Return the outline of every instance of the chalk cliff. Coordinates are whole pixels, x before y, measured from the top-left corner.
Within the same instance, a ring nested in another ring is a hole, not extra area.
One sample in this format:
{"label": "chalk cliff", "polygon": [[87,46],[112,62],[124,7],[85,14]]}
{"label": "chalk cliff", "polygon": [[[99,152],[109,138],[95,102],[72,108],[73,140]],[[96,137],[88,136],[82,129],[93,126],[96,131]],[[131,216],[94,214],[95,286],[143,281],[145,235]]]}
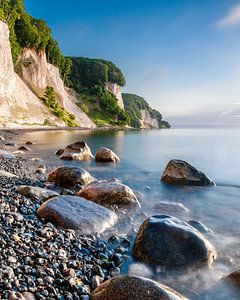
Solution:
{"label": "chalk cliff", "polygon": [[43,96],[45,88],[49,86],[53,87],[56,93],[56,99],[61,106],[70,113],[75,115],[76,121],[81,127],[95,128],[96,126],[90,119],[77,105],[77,96],[75,91],[71,89],[65,87],[63,81],[60,76],[58,68],[51,64],[47,62],[47,60],[45,52],[41,52],[37,53],[34,49],[24,49],[21,55],[20,62],[19,74],[23,80],[34,93],[41,97]]}
{"label": "chalk cliff", "polygon": [[45,120],[48,119],[52,124],[59,125],[64,125],[64,123],[51,114],[51,113],[32,91],[30,90],[15,72],[13,64],[9,39],[9,33],[8,26],[4,22],[0,21],[0,90],[0,127],[5,126],[9,127],[29,124],[30,125],[43,125]]}
{"label": "chalk cliff", "polygon": [[118,104],[120,108],[124,109],[124,104],[121,91],[121,87],[118,84],[110,82],[106,82],[108,83],[105,83],[105,86],[106,90],[110,91],[111,93],[115,95],[116,99],[118,100]]}

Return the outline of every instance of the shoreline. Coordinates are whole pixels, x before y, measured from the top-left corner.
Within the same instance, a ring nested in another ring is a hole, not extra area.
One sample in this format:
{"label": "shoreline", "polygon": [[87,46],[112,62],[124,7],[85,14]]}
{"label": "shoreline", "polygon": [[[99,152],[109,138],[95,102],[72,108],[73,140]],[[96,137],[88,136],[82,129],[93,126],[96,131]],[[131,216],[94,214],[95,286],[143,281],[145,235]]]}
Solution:
{"label": "shoreline", "polygon": [[[119,274],[121,265],[124,261],[123,255],[116,250],[117,246],[122,247],[120,236],[119,243],[113,244],[109,241],[105,241],[97,235],[80,235],[72,230],[63,230],[37,217],[37,210],[47,199],[43,200],[38,196],[24,195],[18,192],[17,188],[21,185],[44,189],[49,191],[62,193],[55,186],[48,183],[45,174],[38,174],[36,169],[40,168],[41,161],[20,156],[9,158],[0,153],[0,210],[1,236],[9,246],[5,250],[4,246],[0,246],[1,257],[4,253],[5,259],[0,260],[0,275],[6,271],[5,279],[0,285],[0,295],[7,300],[18,298],[19,299],[61,299],[67,297],[88,300],[92,291],[103,282]],[[5,150],[4,143],[15,142],[16,136],[27,131],[23,129],[16,131],[3,129],[0,134],[5,139],[0,142],[0,152]],[[18,147],[12,147],[7,152],[12,155]],[[25,293],[31,298],[25,298]]]}

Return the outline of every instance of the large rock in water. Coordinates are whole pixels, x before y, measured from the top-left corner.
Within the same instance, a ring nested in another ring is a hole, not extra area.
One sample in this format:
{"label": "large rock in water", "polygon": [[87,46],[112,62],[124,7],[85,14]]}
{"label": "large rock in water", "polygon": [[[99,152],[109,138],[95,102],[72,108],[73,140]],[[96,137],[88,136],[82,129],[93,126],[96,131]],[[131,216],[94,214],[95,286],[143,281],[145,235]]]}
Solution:
{"label": "large rock in water", "polygon": [[56,151],[59,152],[60,156],[60,159],[69,160],[77,160],[84,161],[93,158],[93,156],[90,149],[86,143],[87,142],[82,141],[80,142],[78,142],[68,145],[62,152],[60,148],[60,151]]}
{"label": "large rock in water", "polygon": [[147,263],[159,264],[168,268],[176,268],[186,266],[195,266],[203,264],[210,265],[216,257],[216,251],[213,245],[197,230],[193,227],[177,218],[165,215],[157,215],[149,218],[141,225],[137,234],[132,251],[132,255],[136,258]]}
{"label": "large rock in water", "polygon": [[91,294],[90,300],[188,300],[186,298],[174,290],[167,286],[156,282],[152,280],[141,277],[135,276],[123,275],[121,276],[113,277],[95,289]]}
{"label": "large rock in water", "polygon": [[51,199],[42,204],[37,211],[37,214],[39,217],[51,222],[55,225],[63,229],[71,229],[75,230],[80,234],[88,234],[101,233],[112,226],[117,222],[118,218],[116,214],[112,211],[104,207],[79,197],[73,196],[60,196]]}
{"label": "large rock in water", "polygon": [[171,184],[188,185],[203,186],[214,185],[214,182],[203,173],[188,163],[182,160],[177,160],[176,159],[169,161],[169,162],[166,167],[161,178],[161,180],[165,182],[166,183]]}
{"label": "large rock in water", "polygon": [[111,162],[116,163],[120,161],[119,157],[111,150],[105,147],[101,147],[96,151],[95,160],[98,162]]}
{"label": "large rock in water", "polygon": [[126,205],[135,205],[140,206],[137,198],[132,190],[128,186],[118,182],[114,181],[106,181],[95,181],[87,185],[80,190],[78,194],[79,196],[102,205],[117,205],[121,206]]}
{"label": "large rock in water", "polygon": [[84,185],[91,183],[94,180],[92,176],[84,169],[75,167],[70,167],[64,166],[56,169],[49,173],[48,177],[48,181],[50,182],[54,182],[65,188],[73,187],[77,184]]}

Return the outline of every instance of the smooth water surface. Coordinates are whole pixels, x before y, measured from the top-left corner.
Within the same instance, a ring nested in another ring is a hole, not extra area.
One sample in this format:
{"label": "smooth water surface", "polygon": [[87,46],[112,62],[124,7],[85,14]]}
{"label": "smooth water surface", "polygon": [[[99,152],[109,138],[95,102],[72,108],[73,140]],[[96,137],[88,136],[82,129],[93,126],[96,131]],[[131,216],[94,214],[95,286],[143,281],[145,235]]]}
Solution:
{"label": "smooth water surface", "polygon": [[[162,201],[182,202],[191,211],[187,213],[178,213],[173,211],[171,214],[186,221],[197,220],[202,222],[214,232],[206,237],[216,246],[218,258],[211,267],[196,270],[167,273],[160,269],[158,274],[147,267],[129,261],[130,268],[126,267],[124,271],[156,279],[166,283],[193,299],[211,287],[217,280],[230,272],[240,269],[240,220],[239,216],[240,210],[240,129],[171,129],[169,130],[127,131],[55,131],[29,132],[19,138],[18,145],[28,140],[36,141],[36,145],[31,146],[33,151],[26,155],[40,158],[51,167],[62,165],[72,165],[86,168],[92,175],[99,179],[106,179],[117,178],[135,190],[143,194],[142,199],[142,218],[134,220],[127,230],[131,231],[134,224],[136,228],[148,216],[162,212],[156,210],[155,205]],[[217,187],[177,187],[167,186],[160,181],[161,175],[168,161],[174,158],[186,160],[204,172],[216,182]],[[110,148],[118,154],[121,160],[121,164],[98,164],[94,162],[62,161],[54,155],[55,151],[68,144],[85,139],[94,154],[98,147],[105,146]],[[227,295],[221,298],[217,295],[208,297],[201,295],[200,299],[232,299]]]}

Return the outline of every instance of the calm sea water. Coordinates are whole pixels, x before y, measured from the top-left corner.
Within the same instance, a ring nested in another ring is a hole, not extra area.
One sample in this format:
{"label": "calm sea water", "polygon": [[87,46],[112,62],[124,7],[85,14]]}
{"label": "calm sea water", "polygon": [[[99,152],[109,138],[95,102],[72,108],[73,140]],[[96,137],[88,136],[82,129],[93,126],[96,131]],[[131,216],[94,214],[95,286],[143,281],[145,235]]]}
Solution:
{"label": "calm sea water", "polygon": [[[161,201],[178,202],[182,203],[191,211],[187,213],[177,213],[173,211],[172,214],[186,221],[193,220],[201,221],[214,232],[206,237],[216,246],[218,258],[211,268],[205,268],[196,270],[166,273],[161,270],[154,271],[148,267],[134,262],[130,259],[123,271],[148,277],[165,283],[178,290],[193,299],[236,299],[230,296],[226,286],[219,294],[203,295],[205,291],[214,287],[215,282],[230,272],[240,269],[240,156],[239,152],[240,146],[240,129],[181,129],[138,131],[109,131],[105,132],[61,131],[29,132],[20,137],[19,143],[29,140],[34,140],[37,144],[30,147],[34,150],[27,155],[41,158],[52,167],[65,164],[79,166],[85,168],[98,179],[106,179],[117,178],[138,192],[142,193],[142,213],[133,222],[137,228],[146,216],[161,213],[155,209],[155,205]],[[213,188],[187,187],[177,187],[167,186],[160,182],[160,177],[168,161],[174,158],[186,160],[204,172],[216,182],[217,186]],[[61,161],[53,154],[57,149],[62,148],[68,144],[85,139],[94,154],[97,148],[101,146],[109,147],[118,154],[121,159],[121,163],[115,166],[111,164],[96,164],[95,162]],[[124,228],[124,230],[131,232],[131,226]],[[220,287],[214,289],[219,291]]]}

